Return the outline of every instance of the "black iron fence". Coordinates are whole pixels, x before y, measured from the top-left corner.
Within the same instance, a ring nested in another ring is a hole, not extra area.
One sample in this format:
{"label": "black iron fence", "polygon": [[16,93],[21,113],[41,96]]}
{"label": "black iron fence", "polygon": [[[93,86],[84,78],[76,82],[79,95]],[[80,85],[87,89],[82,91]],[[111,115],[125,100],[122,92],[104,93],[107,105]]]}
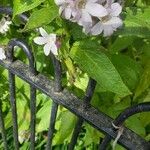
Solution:
{"label": "black iron fence", "polygon": [[[73,150],[77,142],[77,139],[82,127],[83,122],[85,121],[98,130],[106,134],[105,138],[101,141],[98,149],[102,150],[107,149],[107,146],[111,139],[115,139],[118,137],[118,142],[120,144],[124,147],[128,149],[137,150],[150,150],[150,143],[146,141],[141,137],[129,129],[123,126],[124,121],[129,117],[137,113],[143,112],[150,111],[150,102],[139,104],[127,109],[123,112],[114,120],[102,112],[94,108],[90,103],[90,101],[93,95],[96,84],[96,81],[90,78],[83,101],[66,89],[63,88],[61,82],[61,73],[62,75],[61,67],[61,63],[51,54],[52,59],[55,72],[54,80],[50,80],[45,76],[37,72],[35,66],[34,58],[31,50],[28,45],[22,40],[17,39],[13,39],[8,43],[7,50],[7,60],[0,60],[0,65],[8,70],[9,77],[9,83],[10,101],[12,114],[13,126],[14,149],[19,150],[18,131],[17,117],[16,98],[16,88],[15,77],[17,76],[25,82],[29,83],[30,87],[30,109],[31,113],[30,134],[30,143],[31,141],[30,149],[33,150],[35,149],[35,142],[36,108],[36,89],[41,91],[52,99],[53,101],[49,126],[47,143],[46,150],[51,150],[52,146],[53,135],[55,130],[55,124],[58,107],[59,104],[63,106],[73,113],[78,116],[78,120],[73,132],[71,140],[68,146],[68,150]],[[14,47],[17,46],[23,50],[27,57],[29,61],[29,65],[24,64],[23,62],[15,58],[14,57]],[[0,104],[0,121],[1,133],[5,150],[8,150],[7,135],[5,130],[4,119],[2,116],[2,109]],[[12,16],[12,10],[7,7],[0,7],[0,13]],[[25,22],[28,20],[25,14],[18,15],[22,21]],[[123,131],[119,138],[118,136],[118,132]]]}

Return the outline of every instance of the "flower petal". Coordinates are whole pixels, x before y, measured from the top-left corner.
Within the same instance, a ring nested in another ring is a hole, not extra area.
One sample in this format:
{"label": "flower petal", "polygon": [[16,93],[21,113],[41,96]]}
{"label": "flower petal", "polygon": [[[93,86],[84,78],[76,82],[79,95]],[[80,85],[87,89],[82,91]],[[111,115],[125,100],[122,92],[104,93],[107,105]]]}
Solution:
{"label": "flower petal", "polygon": [[50,36],[48,38],[50,39],[48,40],[55,43],[57,38],[55,37],[57,37],[56,34],[52,33],[48,35]]}
{"label": "flower petal", "polygon": [[84,27],[87,26],[89,26],[89,24],[92,24],[92,20],[91,16],[87,11],[83,10],[82,11],[81,18],[79,19],[78,24]]}
{"label": "flower petal", "polygon": [[121,13],[122,9],[121,5],[118,3],[113,3],[111,6],[111,15],[113,16],[117,16]]}
{"label": "flower petal", "polygon": [[103,30],[103,26],[101,22],[97,22],[99,23],[95,24],[91,30],[91,34],[93,35],[97,35],[101,34],[101,33]]}
{"label": "flower petal", "polygon": [[102,5],[94,3],[87,3],[86,8],[86,9],[92,16],[99,17],[103,17],[107,15],[108,14],[107,9],[102,6]]}
{"label": "flower petal", "polygon": [[72,18],[71,17],[71,12],[72,12],[71,8],[68,7],[64,9],[64,13],[63,13],[65,18],[68,19]]}
{"label": "flower petal", "polygon": [[105,26],[104,27],[104,37],[109,36],[111,36],[113,34],[114,30],[112,26],[107,25]]}
{"label": "flower petal", "polygon": [[50,53],[52,44],[51,43],[47,43],[44,47],[44,53],[47,57]]}
{"label": "flower petal", "polygon": [[87,2],[89,2],[94,3],[98,1],[99,0],[87,0]]}
{"label": "flower petal", "polygon": [[107,25],[109,25],[116,29],[117,28],[121,26],[122,26],[123,22],[122,21],[119,17],[112,17],[110,20],[102,24]]}
{"label": "flower petal", "polygon": [[52,44],[51,47],[51,51],[54,55],[58,55],[58,50],[56,45],[54,44]]}
{"label": "flower petal", "polygon": [[40,28],[39,29],[40,33],[43,37],[48,36],[48,34],[42,27]]}
{"label": "flower petal", "polygon": [[47,39],[43,37],[37,37],[33,39],[36,44],[41,45],[46,44],[47,43]]}
{"label": "flower petal", "polygon": [[57,5],[61,5],[67,1],[63,0],[54,0],[56,4]]}

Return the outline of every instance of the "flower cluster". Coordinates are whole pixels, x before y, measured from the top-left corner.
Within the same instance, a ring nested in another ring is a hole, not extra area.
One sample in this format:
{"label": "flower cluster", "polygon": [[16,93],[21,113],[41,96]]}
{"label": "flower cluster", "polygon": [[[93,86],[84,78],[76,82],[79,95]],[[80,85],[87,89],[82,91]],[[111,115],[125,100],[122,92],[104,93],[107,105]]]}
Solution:
{"label": "flower cluster", "polygon": [[115,30],[123,24],[122,21],[119,16],[122,10],[122,9],[121,5],[113,0],[55,0],[55,2],[59,7],[59,12],[64,18],[69,20],[73,22],[77,22],[79,25],[83,27],[83,31],[88,34],[97,35],[101,34],[103,31],[104,36],[108,36],[112,35]]}
{"label": "flower cluster", "polygon": [[5,17],[3,17],[0,22],[0,32],[1,34],[5,34],[9,29],[9,27],[12,22],[7,20]]}

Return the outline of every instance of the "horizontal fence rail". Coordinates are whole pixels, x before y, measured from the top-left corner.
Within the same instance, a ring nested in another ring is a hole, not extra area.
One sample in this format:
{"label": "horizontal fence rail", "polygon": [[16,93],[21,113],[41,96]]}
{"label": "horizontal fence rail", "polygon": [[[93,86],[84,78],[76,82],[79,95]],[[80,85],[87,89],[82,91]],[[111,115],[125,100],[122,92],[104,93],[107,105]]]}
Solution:
{"label": "horizontal fence rail", "polygon": [[[32,52],[30,48],[26,43],[21,40],[16,39],[12,39],[8,44],[7,49],[7,60],[0,60],[0,65],[8,70],[9,76],[10,101],[12,114],[13,124],[13,133],[15,150],[19,150],[18,133],[17,115],[16,100],[16,89],[15,76],[17,76],[25,82],[29,83],[30,87],[30,111],[31,115],[30,132],[30,149],[33,150],[35,149],[35,139],[36,111],[36,89],[41,91],[53,100],[50,119],[48,134],[47,144],[45,150],[52,150],[52,143],[53,137],[55,130],[55,125],[58,108],[59,104],[63,106],[73,113],[79,117],[76,125],[69,145],[67,150],[73,150],[77,142],[77,139],[82,127],[83,122],[85,121],[98,130],[102,132],[106,135],[103,141],[100,142],[99,149],[104,150],[108,147],[107,146],[111,139],[116,139],[118,134],[118,130],[114,128],[115,126],[119,128],[121,127],[124,129],[122,134],[118,141],[122,146],[128,149],[135,150],[150,150],[150,143],[146,141],[141,137],[129,129],[122,125],[125,120],[130,116],[140,112],[150,111],[150,104],[149,102],[141,104],[128,108],[123,112],[114,120],[102,112],[93,107],[90,102],[94,93],[96,82],[94,79],[90,78],[88,84],[83,101],[66,89],[63,89],[61,82],[62,76],[62,72],[61,65],[60,61],[56,59],[54,55],[50,54],[50,57],[53,63],[54,71],[54,80],[49,80],[47,77],[36,71],[34,59]],[[3,114],[1,106],[1,99],[0,102],[0,123],[1,133],[4,145],[4,149],[6,150],[10,149],[8,147],[6,134],[4,121]],[[24,64],[23,62],[14,58],[14,46],[19,46],[23,50],[27,57],[29,61],[29,65]],[[12,16],[12,9],[8,7],[4,7],[0,6],[0,13]],[[25,14],[22,14],[18,16],[24,24],[27,22],[28,18]]]}
{"label": "horizontal fence rail", "polygon": [[[32,85],[37,89],[41,91],[54,100],[54,102],[58,104],[63,106],[69,110],[89,123],[95,128],[109,135],[114,139],[116,138],[117,134],[112,127],[112,125],[113,119],[108,116],[102,112],[101,112],[97,110],[89,104],[88,105],[79,99],[74,95],[65,89],[62,90],[64,91],[59,92],[55,92],[54,85],[54,81],[51,81],[46,77],[41,74],[35,75],[31,72],[29,66],[25,64],[18,60],[17,60],[12,63],[11,61],[7,60],[0,60],[0,65],[7,69],[12,73],[16,75],[25,81]],[[128,149],[137,150],[148,150],[150,146],[150,144],[143,139],[132,131],[124,127],[124,131],[122,136],[121,137],[118,141],[120,144]]]}

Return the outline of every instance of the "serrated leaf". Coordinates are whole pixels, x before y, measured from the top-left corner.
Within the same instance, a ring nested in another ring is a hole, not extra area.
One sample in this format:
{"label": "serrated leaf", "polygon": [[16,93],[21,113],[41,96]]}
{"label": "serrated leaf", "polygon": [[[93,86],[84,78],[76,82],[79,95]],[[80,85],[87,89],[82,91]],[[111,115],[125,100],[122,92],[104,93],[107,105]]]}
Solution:
{"label": "serrated leaf", "polygon": [[83,71],[87,72],[89,76],[93,78],[103,87],[107,90],[113,92],[117,94],[121,97],[131,94],[129,90],[125,84],[123,82],[118,72],[110,60],[105,54],[100,51],[100,46],[98,46],[95,42],[89,41],[91,40],[87,41],[86,40],[83,42],[76,42],[73,47],[71,51],[72,57]]}
{"label": "serrated leaf", "polygon": [[124,83],[128,86],[128,87],[132,92],[135,89],[137,84],[139,80],[141,70],[141,66],[132,59],[130,57],[122,55],[111,55],[111,60],[114,65],[122,78]]}
{"label": "serrated leaf", "polygon": [[30,16],[28,21],[23,30],[24,31],[30,30],[35,28],[40,27],[44,25],[48,24],[55,19],[58,15],[58,9],[55,7],[49,7],[47,8],[43,8],[39,10],[33,12],[31,16]]}
{"label": "serrated leaf", "polygon": [[41,3],[45,1],[46,0],[14,0],[13,5],[14,5],[13,10],[13,18],[17,15],[30,10],[36,7],[41,4]]}

